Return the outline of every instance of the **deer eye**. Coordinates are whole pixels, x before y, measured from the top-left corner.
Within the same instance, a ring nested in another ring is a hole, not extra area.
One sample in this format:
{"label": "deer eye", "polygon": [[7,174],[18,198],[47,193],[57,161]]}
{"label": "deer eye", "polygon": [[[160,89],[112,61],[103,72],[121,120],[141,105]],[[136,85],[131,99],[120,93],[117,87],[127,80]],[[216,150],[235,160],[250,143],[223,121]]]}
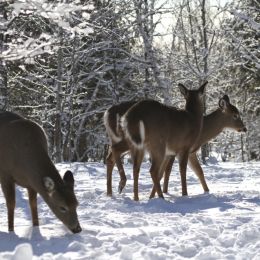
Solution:
{"label": "deer eye", "polygon": [[67,208],[62,206],[61,205],[60,210],[62,213],[66,213],[67,212]]}
{"label": "deer eye", "polygon": [[234,114],[233,117],[236,121],[239,117],[239,115],[238,114]]}

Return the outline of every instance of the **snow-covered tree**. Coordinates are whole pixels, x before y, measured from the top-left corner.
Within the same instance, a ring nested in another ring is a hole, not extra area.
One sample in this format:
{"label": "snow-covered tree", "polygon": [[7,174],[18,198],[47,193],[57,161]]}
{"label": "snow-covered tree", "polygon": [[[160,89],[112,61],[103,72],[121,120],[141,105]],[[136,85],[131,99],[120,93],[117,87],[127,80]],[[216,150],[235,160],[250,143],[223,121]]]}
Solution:
{"label": "snow-covered tree", "polygon": [[260,27],[260,9],[259,2],[254,0],[245,0],[241,1],[234,1],[230,8],[230,15],[226,22],[224,30],[226,34],[226,40],[229,45],[229,50],[233,58],[234,63],[230,66],[232,74],[232,83],[230,86],[229,91],[238,97],[237,102],[242,109],[243,115],[248,128],[248,133],[246,138],[241,138],[242,156],[243,160],[250,159],[259,159],[260,155],[259,151],[260,145],[260,135],[258,130],[260,125],[259,114],[260,116],[260,102],[259,95],[260,91],[259,87],[260,81],[260,55],[259,51]]}

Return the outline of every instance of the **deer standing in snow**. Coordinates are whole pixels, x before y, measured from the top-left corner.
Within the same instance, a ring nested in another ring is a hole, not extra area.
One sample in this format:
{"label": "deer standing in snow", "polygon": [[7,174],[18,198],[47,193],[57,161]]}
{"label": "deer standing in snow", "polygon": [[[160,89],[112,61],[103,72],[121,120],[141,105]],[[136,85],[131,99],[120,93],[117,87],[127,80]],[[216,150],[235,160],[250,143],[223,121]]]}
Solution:
{"label": "deer standing in snow", "polygon": [[[138,102],[123,102],[117,105],[111,106],[105,113],[104,120],[107,133],[111,142],[111,146],[107,158],[107,194],[112,196],[112,173],[115,163],[120,165],[118,168],[120,175],[119,192],[121,193],[126,183],[126,176],[120,158],[123,153],[129,152],[130,149],[125,138],[120,129],[120,119],[127,111],[127,110]],[[218,108],[210,114],[203,117],[203,125],[198,144],[201,146],[214,138],[226,128],[239,132],[246,132],[247,130],[240,116],[239,110],[235,106],[231,104],[228,96],[226,95],[219,99],[219,108]],[[188,164],[198,177],[205,193],[209,191],[204,175],[203,170],[201,167],[195,151],[194,153],[189,154]],[[165,170],[163,188],[163,193],[167,193],[170,174],[176,156],[172,156],[169,161]],[[153,190],[152,197],[155,195]]]}
{"label": "deer standing in snow", "polygon": [[74,233],[80,232],[81,228],[78,219],[76,210],[78,203],[74,191],[74,179],[71,172],[67,171],[62,179],[48,155],[47,142],[45,134],[42,128],[37,124],[31,120],[27,120],[17,114],[9,112],[0,112],[0,180],[3,193],[5,197],[8,214],[8,230],[13,232],[14,228],[15,192],[15,184],[27,188],[28,192],[30,206],[33,226],[39,226],[37,206],[37,194],[38,192],[59,220]]}
{"label": "deer standing in snow", "polygon": [[[189,154],[188,163],[189,167],[193,170],[198,177],[202,186],[204,191],[208,193],[209,189],[205,180],[204,174],[196,154],[197,150],[204,144],[210,140],[214,138],[226,128],[231,129],[238,132],[246,132],[247,130],[241,118],[238,110],[235,106],[231,104],[228,96],[224,95],[219,101],[219,108],[214,111],[208,115],[203,117],[203,125],[200,136],[198,142],[198,149],[193,152]],[[172,168],[175,159],[174,155],[170,160],[166,168],[164,176],[163,192],[166,193],[168,192],[168,187],[169,179]],[[151,196],[153,197],[155,194],[155,190],[154,187]]]}
{"label": "deer standing in snow", "polygon": [[140,167],[146,150],[149,152],[152,164],[150,171],[154,186],[158,196],[163,198],[160,182],[161,177],[168,163],[171,156],[177,155],[179,159],[179,164],[181,177],[182,195],[187,195],[186,172],[188,158],[189,154],[195,151],[198,147],[198,142],[203,122],[203,99],[204,91],[207,81],[197,90],[188,90],[184,85],[179,84],[180,90],[186,100],[186,105],[184,110],[179,110],[173,107],[167,106],[153,100],[148,100],[140,101],[129,109],[122,118],[121,124],[126,139],[129,145],[131,154],[133,161],[134,191],[134,200],[139,200],[138,191],[138,183]]}
{"label": "deer standing in snow", "polygon": [[123,102],[117,105],[115,105],[106,110],[104,114],[104,123],[110,142],[109,152],[106,159],[107,173],[107,195],[112,197],[112,172],[115,164],[116,164],[120,175],[120,182],[118,187],[119,193],[121,193],[126,184],[126,177],[123,166],[121,160],[121,155],[129,150],[129,146],[127,141],[124,136],[120,124],[121,117],[125,114],[128,109],[138,102],[132,101],[128,102]]}

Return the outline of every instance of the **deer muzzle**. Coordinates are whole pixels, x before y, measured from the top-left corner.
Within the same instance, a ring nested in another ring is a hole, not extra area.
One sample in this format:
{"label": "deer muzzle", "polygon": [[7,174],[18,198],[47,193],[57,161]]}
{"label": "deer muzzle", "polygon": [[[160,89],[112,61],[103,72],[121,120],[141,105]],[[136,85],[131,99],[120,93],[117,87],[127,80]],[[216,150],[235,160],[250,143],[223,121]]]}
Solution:
{"label": "deer muzzle", "polygon": [[238,132],[247,132],[247,128],[245,127],[243,127],[239,129]]}
{"label": "deer muzzle", "polygon": [[78,223],[76,227],[69,230],[71,230],[75,235],[75,233],[79,233],[83,230],[82,229],[79,223]]}

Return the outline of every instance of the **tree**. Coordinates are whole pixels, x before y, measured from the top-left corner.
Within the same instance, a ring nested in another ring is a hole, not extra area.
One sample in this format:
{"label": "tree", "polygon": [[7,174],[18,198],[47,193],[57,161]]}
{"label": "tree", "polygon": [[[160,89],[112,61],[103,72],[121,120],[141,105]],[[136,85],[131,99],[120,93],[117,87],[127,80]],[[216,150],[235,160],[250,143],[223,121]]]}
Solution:
{"label": "tree", "polygon": [[252,0],[248,0],[244,1],[234,1],[231,6],[230,11],[231,17],[226,20],[225,28],[226,40],[229,45],[229,51],[231,52],[234,61],[231,67],[231,71],[233,76],[233,83],[228,90],[238,97],[237,101],[243,109],[242,110],[244,119],[249,130],[246,138],[241,137],[241,147],[243,160],[250,159],[260,159],[259,149],[260,145],[259,138],[260,136],[258,131],[260,123],[258,119],[260,114],[259,86],[260,82],[260,70],[259,61],[260,57],[259,50],[259,41],[260,37],[259,33],[260,27],[260,15],[259,2]]}
{"label": "tree", "polygon": [[[193,85],[197,86],[206,80],[210,82],[207,88],[207,94],[204,104],[205,109],[204,114],[208,113],[208,108],[216,106],[220,97],[220,93],[225,91],[227,84],[227,76],[226,71],[229,67],[231,58],[226,54],[227,46],[224,41],[224,35],[221,30],[221,25],[225,22],[223,18],[227,7],[223,7],[210,5],[205,1],[197,1],[183,0],[176,4],[173,10],[172,42],[171,47],[166,58],[169,65],[169,72],[176,81],[185,81],[189,85]],[[206,143],[202,148],[201,154],[202,160],[205,164],[206,158],[209,154],[209,147]]]}

